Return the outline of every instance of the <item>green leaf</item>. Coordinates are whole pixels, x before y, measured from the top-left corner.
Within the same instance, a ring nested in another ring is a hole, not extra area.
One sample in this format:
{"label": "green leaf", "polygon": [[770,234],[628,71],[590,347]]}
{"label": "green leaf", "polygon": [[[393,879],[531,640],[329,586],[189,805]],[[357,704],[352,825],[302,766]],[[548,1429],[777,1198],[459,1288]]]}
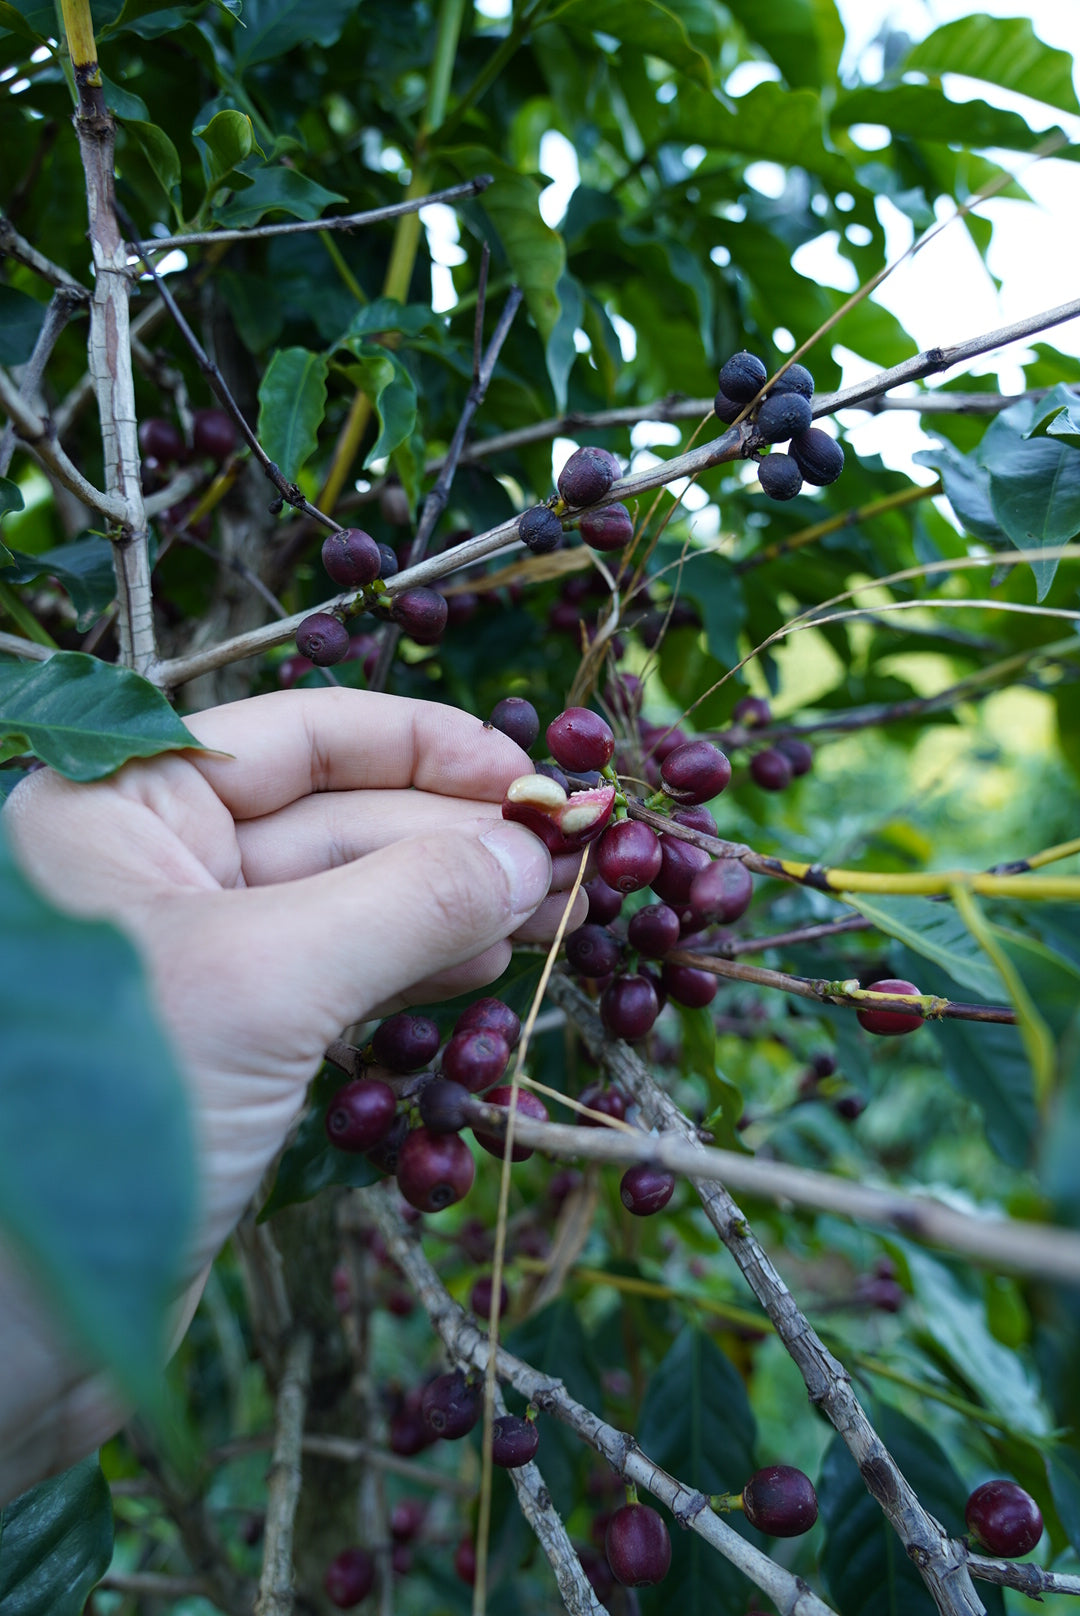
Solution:
{"label": "green leaf", "polygon": [[1062,1444],[1048,1447],[1044,1450],[1043,1455],[1047,1478],[1055,1505],[1063,1527],[1074,1550],[1080,1554],[1080,1457],[1075,1450]]}
{"label": "green leaf", "polygon": [[[136,25],[147,17],[155,16],[160,24],[162,33],[171,31],[182,26],[182,13],[172,13],[176,20],[172,21],[163,14],[172,11],[172,0],[124,0],[122,7],[114,2],[109,8],[116,14],[102,26],[99,16],[101,8],[100,1],[93,6],[98,41],[129,30],[138,32]],[[152,37],[161,37],[156,31]]]}
{"label": "green leaf", "polygon": [[80,1616],[89,1594],[109,1566],[113,1549],[113,1520],[110,1491],[95,1454],[66,1471],[49,1478],[10,1502],[0,1512],[0,1609],[4,1616]]}
{"label": "green leaf", "polygon": [[81,629],[89,627],[91,621],[109,606],[115,595],[115,576],[110,542],[98,535],[88,534],[62,546],[33,555],[14,552],[11,558],[12,570],[3,572],[0,582],[18,585],[29,584],[42,577],[54,577],[69,595],[78,614],[77,626]]}
{"label": "green leaf", "polygon": [[727,9],[734,15],[750,37],[766,50],[792,87],[823,87],[835,78],[844,44],[844,28],[833,0],[771,0],[769,5],[761,5],[758,0],[727,0]]}
{"label": "green leaf", "polygon": [[559,315],[557,287],[565,266],[565,249],[561,237],[544,222],[537,206],[543,185],[531,176],[522,174],[494,158],[488,147],[463,147],[446,151],[442,155],[464,178],[484,173],[493,175],[493,181],[474,206],[490,220],[509,265],[512,276],[522,290],[528,310],[544,342],[548,342]]}
{"label": "green leaf", "polygon": [[10,286],[0,283],[0,365],[23,365],[29,360],[45,317],[46,305]]}
{"label": "green leaf", "polygon": [[328,362],[325,356],[302,348],[291,348],[275,352],[259,387],[258,436],[267,453],[291,482],[317,447],[317,435],[325,414]]}
{"label": "green leaf", "polygon": [[[24,507],[23,495],[17,484],[4,477],[0,477],[0,525],[5,515],[21,511]],[[13,553],[0,542],[0,571],[14,564]]]}
{"label": "green leaf", "polygon": [[691,84],[684,86],[672,107],[673,119],[668,136],[702,144],[708,149],[737,151],[753,158],[760,158],[807,169],[837,188],[860,189],[848,161],[825,147],[822,102],[817,93],[809,89],[791,90],[774,82],[761,83],[729,106]]}
{"label": "green leaf", "polygon": [[918,464],[936,469],[940,474],[946,495],[958,520],[968,533],[987,542],[1001,544],[1006,538],[996,519],[990,497],[990,475],[972,455],[963,455],[950,444],[944,443],[934,449],[917,451],[912,458]]}
{"label": "green leaf", "polygon": [[1035,33],[1029,17],[1003,18],[982,13],[961,18],[941,26],[911,49],[900,71],[919,70],[935,77],[950,72],[982,80],[1042,102],[1074,115],[1080,111],[1073,83],[1073,63],[1069,53],[1047,46]]}
{"label": "green leaf", "polygon": [[[160,1395],[165,1326],[193,1216],[194,1156],[189,1114],[175,1059],[149,1000],[143,969],[134,945],[111,925],[67,916],[50,906],[20,873],[0,832],[0,1023],[4,1028],[0,1064],[0,1224],[86,1351],[109,1368],[135,1400],[153,1403]],[[51,1126],[42,1126],[42,1093],[47,1093]]]}
{"label": "green leaf", "polygon": [[1080,403],[1075,386],[1060,384],[1037,403],[1035,423],[1022,435],[1027,438],[1049,435],[1062,440],[1075,449],[1080,448]]}
{"label": "green leaf", "polygon": [[[996,432],[991,450],[984,438],[979,455],[989,465],[991,506],[998,523],[1018,549],[1035,549],[1063,544],[1080,532],[1080,453],[1064,441],[1047,437],[1026,439],[1014,432]],[[1057,559],[1032,562],[1039,601],[1045,597],[1057,570]]]}
{"label": "green leaf", "polygon": [[212,195],[230,174],[257,149],[252,122],[246,114],[233,109],[226,109],[217,112],[209,123],[193,130],[193,137],[200,152],[208,193]]}
{"label": "green leaf", "polygon": [[330,204],[348,200],[343,194],[326,188],[291,167],[258,169],[251,177],[252,182],[242,193],[214,211],[214,217],[221,225],[233,228],[245,228],[255,225],[269,212],[280,211],[303,220],[313,220],[319,217]]}
{"label": "green leaf", "polygon": [[[593,32],[606,33],[624,44],[667,62],[708,89],[712,83],[711,62],[718,59],[721,41],[715,13],[679,0],[563,0],[554,10],[545,13],[544,22],[559,22],[578,38],[591,45]],[[698,21],[709,25],[706,33],[695,42],[688,24],[695,14]]]}
{"label": "green leaf", "polygon": [[508,1351],[523,1358],[538,1371],[561,1378],[571,1396],[588,1408],[596,1408],[602,1403],[603,1397],[596,1368],[578,1315],[570,1301],[563,1297],[533,1314],[509,1333],[504,1343]]}
{"label": "green leaf", "polygon": [[285,1206],[306,1202],[329,1186],[363,1187],[374,1183],[384,1176],[363,1154],[342,1151],[331,1145],[326,1133],[325,1120],[330,1101],[347,1080],[340,1071],[328,1064],[311,1085],[310,1103],[293,1140],[281,1157],[272,1189],[258,1216],[260,1223]]}
{"label": "green leaf", "polygon": [[905,943],[909,948],[942,966],[953,979],[986,1000],[1001,1000],[1006,993],[999,974],[983,953],[952,906],[917,897],[849,895],[849,903],[879,929]]}
{"label": "green leaf", "polygon": [[262,62],[276,62],[300,42],[311,41],[327,49],[337,42],[349,18],[359,5],[361,0],[320,0],[316,6],[304,0],[244,0],[242,15],[243,28],[234,33],[235,63],[237,71],[241,76],[251,67]]}
{"label": "green leaf", "polygon": [[680,594],[700,607],[709,652],[726,669],[739,661],[738,639],[746,620],[746,605],[742,584],[730,561],[720,556],[703,556],[691,561],[686,568],[681,581]]}
{"label": "green leaf", "polygon": [[935,85],[900,84],[889,87],[865,87],[839,97],[830,115],[834,126],[843,127],[871,121],[885,126],[894,134],[916,140],[978,149],[998,147],[1027,152],[1043,142],[1052,131],[1033,131],[1020,114],[995,107],[981,100],[959,102],[951,100]]}
{"label": "green leaf", "polygon": [[132,758],[153,756],[168,751],[200,747],[158,689],[134,672],[77,652],[59,652],[43,663],[0,662],[0,743],[15,741],[72,780],[87,781],[104,778]]}
{"label": "green leaf", "polygon": [[342,345],[355,355],[354,362],[347,367],[348,376],[371,400],[380,421],[379,436],[365,458],[365,467],[391,454],[412,435],[416,423],[417,401],[415,383],[400,359],[381,345],[351,340]]}
{"label": "green leaf", "polygon": [[46,43],[51,31],[55,35],[56,15],[54,6],[47,0],[0,0],[0,28],[7,30],[35,44]]}
{"label": "green leaf", "polygon": [[354,314],[341,341],[376,337],[388,332],[400,332],[407,338],[415,338],[428,333],[442,334],[445,329],[445,319],[435,314],[427,304],[404,304],[390,297],[378,297]]}
{"label": "green leaf", "polygon": [[124,127],[134,135],[142,149],[153,172],[170,202],[178,207],[180,197],[181,167],[179,155],[170,137],[155,124],[136,119],[127,119]]}
{"label": "green leaf", "polygon": [[952,1019],[931,1024],[933,1035],[942,1048],[946,1070],[955,1086],[977,1104],[984,1114],[988,1141],[997,1154],[1012,1166],[1026,1165],[1037,1123],[1037,1116],[1031,1070],[1017,1027],[1009,1025],[972,1023]]}
{"label": "green leaf", "polygon": [[576,359],[575,331],[581,326],[584,305],[580,283],[570,272],[563,272],[556,289],[560,307],[559,315],[548,338],[545,349],[546,365],[558,411],[564,413],[567,403],[567,390],[570,373]]}

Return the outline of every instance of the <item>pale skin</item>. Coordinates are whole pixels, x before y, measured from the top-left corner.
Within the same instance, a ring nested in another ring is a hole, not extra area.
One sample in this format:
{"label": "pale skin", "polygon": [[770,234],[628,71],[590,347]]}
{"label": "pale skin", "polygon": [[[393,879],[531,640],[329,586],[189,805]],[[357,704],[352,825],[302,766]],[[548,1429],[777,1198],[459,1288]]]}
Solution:
{"label": "pale skin", "polygon": [[[487,985],[510,961],[510,938],[541,943],[555,935],[580,859],[552,857],[532,833],[501,818],[500,804],[508,783],[533,767],[516,743],[454,708],[375,694],[329,689],[271,694],[198,714],[187,725],[209,751],[176,753],[129,765],[105,781],[79,786],[42,770],[19,785],[4,808],[3,827],[24,873],[57,905],[73,913],[111,919],[134,939],[146,964],[156,1004],[179,1057],[195,1119],[201,1214],[177,1307],[176,1340],[190,1322],[209,1268],[299,1113],[326,1046],[354,1022]],[[26,1277],[0,1249],[0,1503],[82,1456],[114,1432],[126,1414],[103,1382],[72,1354]],[[581,925],[587,904],[579,892],[569,922]]]}

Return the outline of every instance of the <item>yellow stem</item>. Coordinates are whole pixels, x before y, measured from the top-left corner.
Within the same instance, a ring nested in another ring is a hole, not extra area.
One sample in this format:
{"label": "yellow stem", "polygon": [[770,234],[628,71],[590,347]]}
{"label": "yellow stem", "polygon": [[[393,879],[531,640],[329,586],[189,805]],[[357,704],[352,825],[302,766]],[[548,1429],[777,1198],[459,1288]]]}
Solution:
{"label": "yellow stem", "polygon": [[97,59],[97,51],[92,18],[88,0],[61,0],[61,9],[71,60],[79,82],[94,86],[100,86],[102,81]]}
{"label": "yellow stem", "polygon": [[838,892],[869,892],[911,895],[948,895],[958,887],[985,897],[1080,900],[1080,877],[1040,877],[1023,874],[1011,876],[967,871],[946,871],[900,874],[821,868],[811,864],[789,860],[776,860],[776,872],[800,882]]}

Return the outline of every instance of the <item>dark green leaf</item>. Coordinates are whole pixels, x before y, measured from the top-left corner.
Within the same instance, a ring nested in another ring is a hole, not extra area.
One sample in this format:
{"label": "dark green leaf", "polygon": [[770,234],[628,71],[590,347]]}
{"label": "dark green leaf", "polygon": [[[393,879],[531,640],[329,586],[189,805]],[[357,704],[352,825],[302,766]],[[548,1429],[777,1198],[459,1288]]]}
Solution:
{"label": "dark green leaf", "polygon": [[[1018,549],[1036,549],[1063,544],[1080,532],[1080,453],[1064,441],[1048,437],[1025,439],[1017,433],[996,432],[992,450],[984,450],[990,471],[990,496],[995,519]],[[1041,602],[1051,585],[1058,565],[1056,558],[1032,563],[1037,585],[1037,597]]]}
{"label": "dark green leaf", "polygon": [[209,123],[193,130],[193,136],[201,156],[208,193],[212,194],[235,169],[257,148],[251,119],[245,114],[233,109],[217,111]]}
{"label": "dark green leaf", "polygon": [[521,287],[528,309],[544,343],[549,339],[559,314],[557,287],[565,266],[565,250],[561,237],[541,219],[538,203],[542,185],[531,176],[523,174],[494,158],[487,147],[463,147],[444,152],[444,157],[464,178],[486,173],[493,175],[493,183],[483,193],[476,205],[491,221],[516,283]]}
{"label": "dark green leaf", "polygon": [[[593,31],[609,34],[620,42],[669,63],[707,88],[712,84],[711,62],[719,58],[720,39],[715,11],[678,0],[565,0],[545,16],[545,21],[559,22],[577,36],[591,43]],[[705,33],[694,39],[691,30],[694,20],[711,25]]]}
{"label": "dark green leaf", "polygon": [[403,333],[407,338],[414,338],[427,333],[442,333],[446,322],[425,304],[403,304],[393,298],[379,297],[355,314],[343,336],[343,341],[353,338],[367,338],[394,331]]}
{"label": "dark green leaf", "polygon": [[983,999],[1001,1001],[1007,996],[998,972],[979,947],[951,905],[934,903],[926,898],[860,895],[849,898],[851,905],[872,922],[879,929],[905,943],[908,947],[941,965],[955,981],[971,989]]}
{"label": "dark green leaf", "polygon": [[380,422],[380,431],[377,439],[365,458],[365,467],[388,455],[411,436],[416,424],[417,402],[415,383],[399,358],[378,344],[352,340],[344,345],[357,357],[347,368],[348,377],[371,399]]}
{"label": "dark green leaf", "polygon": [[1036,36],[1029,17],[1004,18],[983,13],[963,17],[941,26],[909,51],[902,70],[922,71],[934,77],[947,73],[956,73],[988,82],[1053,106],[1074,115],[1080,111],[1073,83],[1073,63],[1068,53],[1048,46]]}
{"label": "dark green leaf", "polygon": [[956,1087],[977,1104],[984,1114],[988,1141],[1004,1161],[1016,1166],[1024,1165],[1029,1157],[1037,1120],[1031,1070],[1018,1029],[1011,1025],[979,1024],[952,1019],[932,1023],[932,1032],[942,1049],[946,1070]]}
{"label": "dark green leaf", "polygon": [[243,26],[234,36],[236,70],[242,75],[249,68],[259,63],[276,61],[301,42],[312,41],[326,48],[336,43],[348,19],[359,4],[359,0],[319,0],[319,5],[310,5],[304,0],[244,0],[242,15]]}
{"label": "dark green leaf", "polygon": [[1043,1455],[1047,1477],[1055,1505],[1064,1530],[1074,1550],[1080,1554],[1080,1457],[1074,1449],[1061,1444],[1045,1448]]}
{"label": "dark green leaf", "polygon": [[746,622],[746,606],[742,585],[730,561],[721,556],[709,555],[692,560],[686,568],[680,593],[700,607],[709,652],[723,667],[730,667],[739,661],[738,637]]}
{"label": "dark green leaf", "polygon": [[972,536],[991,543],[1003,544],[1006,537],[998,523],[990,499],[990,475],[972,455],[962,455],[950,444],[944,443],[934,449],[918,451],[912,456],[916,463],[939,470],[946,495],[959,522]]}
{"label": "dark green leaf", "polygon": [[251,178],[252,183],[224,206],[214,209],[214,215],[219,223],[230,228],[245,228],[255,225],[269,212],[280,211],[303,220],[317,219],[330,204],[348,200],[343,194],[326,188],[291,167],[258,169]]}
{"label": "dark green leaf", "polygon": [[55,10],[52,6],[39,0],[0,0],[0,29],[6,30],[36,45],[45,42],[56,25]]}
{"label": "dark green leaf", "polygon": [[902,84],[890,87],[861,88],[839,98],[831,114],[833,123],[840,127],[867,122],[882,124],[895,135],[923,141],[977,148],[1000,147],[1008,150],[1029,151],[1047,138],[1047,131],[1034,132],[1018,113],[994,107],[980,100],[957,102],[951,100],[935,85]]}
{"label": "dark green leaf", "polygon": [[0,663],[0,743],[15,741],[72,780],[87,781],[105,777],[130,759],[153,756],[163,752],[200,747],[158,689],[132,671],[77,652],[59,652],[45,662],[30,664]]}
{"label": "dark green leaf", "polygon": [[170,137],[154,123],[129,118],[125,123],[126,128],[138,141],[154,174],[170,203],[178,203],[181,177],[181,167],[179,155]]}
{"label": "dark green leaf", "polygon": [[822,87],[835,77],[844,45],[844,29],[833,0],[773,0],[766,6],[755,0],[728,0],[727,8],[739,21],[749,36],[766,50],[791,86]]}
{"label": "dark green leaf", "polygon": [[545,358],[557,408],[561,413],[566,409],[568,379],[577,355],[574,336],[583,319],[583,301],[580,283],[567,271],[559,279],[556,291],[560,306],[560,312],[546,343]]}
{"label": "dark green leaf", "polygon": [[302,348],[290,348],[275,353],[259,387],[258,436],[267,453],[290,481],[294,480],[317,446],[317,434],[325,413],[328,363],[325,356]]}
{"label": "dark green leaf", "polygon": [[113,1521],[110,1491],[95,1454],[66,1471],[48,1479],[0,1509],[0,1609],[4,1616],[81,1616],[87,1597],[110,1563],[113,1546]]}
{"label": "dark green leaf", "polygon": [[341,1151],[330,1144],[325,1129],[326,1113],[333,1096],[346,1080],[343,1073],[328,1065],[319,1075],[312,1086],[309,1106],[291,1143],[281,1157],[271,1192],[259,1215],[259,1222],[286,1206],[307,1201],[329,1186],[363,1187],[375,1183],[383,1176],[364,1154]]}
{"label": "dark green leaf", "polygon": [[759,85],[729,106],[691,84],[683,87],[672,109],[674,115],[671,136],[704,145],[707,149],[730,150],[784,164],[793,164],[810,170],[838,188],[858,189],[851,169],[846,160],[824,145],[822,104],[818,95],[810,89],[790,90],[771,81]]}
{"label": "dark green leaf", "polygon": [[539,1371],[562,1379],[570,1395],[589,1408],[596,1408],[603,1399],[595,1365],[579,1318],[570,1300],[563,1298],[552,1303],[532,1315],[508,1334],[505,1341],[506,1350],[522,1358]]}
{"label": "dark green leaf", "polygon": [[12,287],[0,283],[0,365],[24,365],[30,357],[45,317],[46,305]]}
{"label": "dark green leaf", "polygon": [[5,571],[0,581],[13,584],[29,584],[42,577],[54,577],[68,593],[78,614],[78,626],[82,629],[89,627],[91,621],[109,606],[115,595],[115,576],[110,542],[100,536],[89,534],[55,549],[31,556],[15,552],[12,558],[12,571]]}

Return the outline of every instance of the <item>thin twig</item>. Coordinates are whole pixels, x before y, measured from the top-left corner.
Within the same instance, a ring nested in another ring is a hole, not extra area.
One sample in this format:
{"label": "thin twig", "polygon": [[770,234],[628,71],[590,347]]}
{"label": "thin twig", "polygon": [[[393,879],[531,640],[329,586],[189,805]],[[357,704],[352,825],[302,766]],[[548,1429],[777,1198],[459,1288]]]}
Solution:
{"label": "thin twig", "polygon": [[114,523],[123,523],[127,513],[126,503],[115,494],[103,492],[90,483],[74,465],[56,440],[53,428],[27,404],[4,371],[0,369],[0,406],[13,424],[17,437],[31,446],[59,482],[86,505]]}
{"label": "thin twig", "polygon": [[214,1602],[213,1584],[202,1578],[150,1572],[123,1572],[110,1570],[106,1572],[97,1585],[98,1589],[159,1600],[164,1599],[176,1600],[192,1597],[200,1597]]}
{"label": "thin twig", "polygon": [[1019,1563],[969,1554],[968,1563],[971,1574],[978,1579],[1019,1590],[1035,1600],[1040,1600],[1043,1594],[1051,1592],[1080,1596],[1080,1575],[1048,1571],[1033,1563]]}
{"label": "thin twig", "polygon": [[745,938],[724,938],[717,941],[716,950],[723,957],[734,958],[744,954],[762,953],[774,948],[794,946],[852,932],[874,929],[872,922],[859,914],[832,921],[813,924],[776,934]]}
{"label": "thin twig", "polygon": [[27,660],[46,661],[56,653],[56,649],[0,630],[0,654],[13,655]]}
{"label": "thin twig", "polygon": [[90,290],[76,280],[65,270],[52,262],[21,236],[8,219],[0,217],[0,256],[10,256],[27,267],[55,288],[63,290],[77,301],[88,302],[91,296]]}
{"label": "thin twig", "polygon": [[[470,1497],[476,1492],[473,1486],[454,1475],[442,1472],[362,1439],[321,1434],[305,1434],[302,1441],[302,1452],[346,1464],[365,1463],[399,1476],[412,1484]],[[214,1449],[207,1458],[210,1469],[273,1447],[273,1437],[270,1432],[260,1436],[239,1439]]]}
{"label": "thin twig", "polygon": [[[21,373],[19,391],[31,408],[35,408],[44,371],[55,344],[77,305],[77,300],[67,288],[56,290],[47,306],[44,319],[32,352]],[[0,477],[6,476],[15,447],[16,437],[14,423],[10,422],[0,436]]]}
{"label": "thin twig", "polygon": [[294,1526],[301,1485],[301,1458],[303,1427],[311,1371],[312,1339],[303,1329],[295,1335],[288,1348],[277,1398],[275,1442],[268,1477],[267,1506],[262,1568],[254,1616],[291,1616],[294,1602],[292,1549]]}

